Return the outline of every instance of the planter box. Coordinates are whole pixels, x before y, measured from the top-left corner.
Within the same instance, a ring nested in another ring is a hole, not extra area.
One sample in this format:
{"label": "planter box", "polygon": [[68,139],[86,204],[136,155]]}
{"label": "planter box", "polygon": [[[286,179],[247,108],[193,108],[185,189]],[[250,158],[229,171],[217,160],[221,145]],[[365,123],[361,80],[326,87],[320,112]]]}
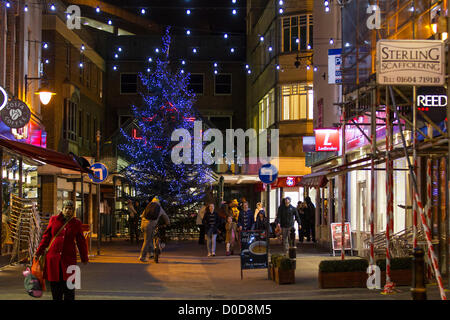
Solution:
{"label": "planter box", "polygon": [[269,274],[270,280],[276,281],[275,280],[275,276],[274,274],[275,270],[272,264],[269,264]]}
{"label": "planter box", "polygon": [[277,284],[291,284],[295,283],[295,271],[294,269],[290,270],[281,270],[278,268],[274,268],[275,278],[275,282],[276,280]]}
{"label": "planter box", "polygon": [[[407,269],[403,270],[391,270],[391,281],[397,286],[411,286],[412,284],[412,270],[410,269]],[[382,270],[381,275],[381,282],[382,286],[384,286],[386,281],[386,272]]]}
{"label": "planter box", "polygon": [[319,272],[318,278],[319,282],[319,288],[323,289],[330,288],[365,288],[368,275],[364,272],[360,271],[348,272]]}

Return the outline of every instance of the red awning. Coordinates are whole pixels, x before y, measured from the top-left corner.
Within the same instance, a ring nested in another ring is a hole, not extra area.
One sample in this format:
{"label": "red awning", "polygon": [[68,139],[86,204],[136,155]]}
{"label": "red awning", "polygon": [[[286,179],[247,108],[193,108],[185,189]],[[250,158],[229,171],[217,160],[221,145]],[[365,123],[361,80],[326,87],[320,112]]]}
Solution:
{"label": "red awning", "polygon": [[90,173],[91,171],[85,168],[82,168],[78,163],[71,155],[65,154],[52,150],[43,148],[28,144],[10,140],[4,139],[0,139],[0,146],[7,148],[15,152],[36,160],[58,167],[72,170],[85,172]]}
{"label": "red awning", "polygon": [[325,177],[328,172],[313,173],[308,175],[303,176],[299,184],[298,183],[299,186],[320,188],[325,187],[329,180]]}

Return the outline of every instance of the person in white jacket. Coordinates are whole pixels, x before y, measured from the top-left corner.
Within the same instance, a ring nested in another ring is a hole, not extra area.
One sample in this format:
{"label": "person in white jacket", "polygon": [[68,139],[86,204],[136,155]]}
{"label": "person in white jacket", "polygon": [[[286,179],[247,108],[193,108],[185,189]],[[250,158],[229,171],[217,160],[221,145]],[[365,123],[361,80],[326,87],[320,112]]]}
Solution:
{"label": "person in white jacket", "polygon": [[196,224],[198,225],[199,229],[199,238],[198,243],[201,244],[205,244],[205,228],[203,222],[202,223],[205,213],[207,207],[206,204],[203,204],[203,205],[200,209],[197,215]]}

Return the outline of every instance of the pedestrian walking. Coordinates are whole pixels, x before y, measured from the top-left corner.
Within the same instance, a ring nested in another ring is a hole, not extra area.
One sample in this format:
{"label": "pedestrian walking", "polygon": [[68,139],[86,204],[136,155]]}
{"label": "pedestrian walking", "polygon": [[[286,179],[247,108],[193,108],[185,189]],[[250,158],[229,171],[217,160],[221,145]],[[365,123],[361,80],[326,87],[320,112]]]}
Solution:
{"label": "pedestrian walking", "polygon": [[162,207],[157,197],[154,197],[150,203],[146,207],[143,212],[141,216],[141,229],[144,234],[144,241],[141,250],[139,258],[140,262],[146,262],[147,253],[149,253],[151,259],[154,257],[153,252],[154,254],[153,240],[155,228],[160,218],[164,220],[165,225],[168,225],[170,223],[170,219]]}
{"label": "pedestrian walking", "polygon": [[196,223],[199,229],[199,238],[198,243],[201,245],[205,244],[205,228],[203,222],[203,218],[206,210],[207,208],[206,203],[206,201],[200,209],[197,215]]}
{"label": "pedestrian walking", "polygon": [[258,202],[256,205],[256,207],[254,215],[254,221],[256,222],[258,215],[259,212],[262,211],[263,211],[264,216],[265,215],[265,211],[261,202]]}
{"label": "pedestrian walking", "polygon": [[207,208],[203,219],[203,223],[205,227],[205,230],[207,242],[208,257],[211,256],[215,256],[216,242],[217,235],[219,231],[218,229],[221,223],[220,218],[218,214],[215,210],[213,203],[210,203]]}
{"label": "pedestrian walking", "polygon": [[127,202],[128,213],[129,231],[130,239],[130,243],[133,244],[133,239],[135,239],[137,244],[138,242],[138,224],[137,224],[139,217],[136,209],[133,204],[133,203],[130,198]]}
{"label": "pedestrian walking", "polygon": [[44,279],[48,280],[50,283],[53,300],[75,300],[75,289],[68,288],[66,281],[72,275],[67,273],[68,267],[77,264],[77,246],[81,260],[85,265],[88,261],[88,254],[86,240],[83,234],[81,221],[74,217],[74,205],[73,201],[64,201],[62,212],[57,215],[51,217],[48,226],[43,235],[39,246],[35,254],[37,259],[45,253],[45,258]]}
{"label": "pedestrian walking", "polygon": [[278,209],[275,221],[279,227],[281,227],[282,238],[282,242],[286,253],[288,252],[290,243],[291,243],[292,239],[291,240],[292,234],[292,230],[294,227],[294,219],[300,220],[298,216],[296,208],[291,205],[291,197],[286,197],[281,205]]}
{"label": "pedestrian walking", "polygon": [[237,241],[238,243],[238,229],[237,225],[233,220],[233,218],[230,214],[227,218],[227,222],[225,226],[226,232],[226,240],[225,238],[226,246],[226,256],[233,255],[234,251],[234,246]]}
{"label": "pedestrian walking", "polygon": [[305,215],[305,229],[304,233],[308,241],[312,240],[312,242],[316,242],[315,235],[315,207],[311,200],[309,196],[305,198],[305,203],[306,205],[304,209]]}
{"label": "pedestrian walking", "polygon": [[233,220],[237,223],[239,218],[240,211],[238,207],[239,207],[239,205],[237,199],[233,199],[230,204],[229,207],[233,216]]}
{"label": "pedestrian walking", "polygon": [[305,225],[305,221],[306,221],[304,209],[306,206],[306,204],[304,202],[300,201],[298,201],[297,206],[297,210],[300,221],[298,224],[298,228],[299,244],[303,243],[304,239]]}
{"label": "pedestrian walking", "polygon": [[253,225],[252,230],[261,231],[265,231],[267,227],[268,230],[269,228],[269,235],[271,232],[268,218],[265,215],[265,214],[264,210],[260,210],[258,213],[257,219]]}
{"label": "pedestrian walking", "polygon": [[244,201],[242,205],[242,209],[240,213],[239,212],[238,225],[240,231],[246,231],[251,230],[254,222],[254,216],[253,212],[249,208],[248,202]]}

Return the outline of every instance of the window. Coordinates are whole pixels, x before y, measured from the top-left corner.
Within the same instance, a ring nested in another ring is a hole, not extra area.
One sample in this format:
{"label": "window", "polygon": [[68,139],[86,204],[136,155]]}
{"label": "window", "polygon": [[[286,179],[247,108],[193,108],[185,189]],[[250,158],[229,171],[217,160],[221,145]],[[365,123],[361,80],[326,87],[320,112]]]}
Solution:
{"label": "window", "polygon": [[98,69],[98,88],[99,98],[102,99],[103,95],[103,73],[101,69]]}
{"label": "window", "polygon": [[83,116],[82,110],[79,110],[78,113],[78,136],[81,137],[82,137],[83,134],[82,130],[82,126],[83,120],[82,122]]}
{"label": "window", "polygon": [[123,73],[121,74],[120,89],[120,93],[123,94],[136,94],[137,92],[137,74],[135,73]]}
{"label": "window", "polygon": [[271,125],[274,123],[274,108],[275,110],[274,101],[274,89],[272,89],[269,93],[264,96],[259,102],[258,106],[259,118],[259,129],[262,130],[266,129]]}
{"label": "window", "polygon": [[219,75],[215,75],[215,95],[231,95],[232,91],[232,78],[231,74],[217,74]]}
{"label": "window", "polygon": [[282,86],[282,120],[304,120],[313,118],[313,92],[312,85],[309,86],[305,84],[294,84]]}
{"label": "window", "polygon": [[202,74],[191,74],[189,88],[191,90],[196,94],[199,95],[203,95],[204,91],[204,87],[203,85],[204,79],[204,75]]}
{"label": "window", "polygon": [[64,138],[68,140],[76,141],[77,134],[76,131],[76,115],[77,105],[71,101],[65,98],[64,103],[64,120],[63,124]]}
{"label": "window", "polygon": [[82,85],[84,82],[84,77],[85,63],[84,58],[81,54],[80,57],[80,64],[81,62],[83,66],[81,68],[79,64],[78,66],[79,72],[79,81]]}
{"label": "window", "polygon": [[93,127],[93,137],[92,141],[96,141],[96,138],[98,127],[97,119],[94,116]]}
{"label": "window", "polygon": [[89,141],[91,137],[91,117],[89,113],[87,113],[86,116],[86,136],[85,136],[87,141]]}
{"label": "window", "polygon": [[311,14],[307,14],[303,15],[287,17],[282,19],[282,51],[286,52],[302,50],[308,50],[308,44],[313,48],[313,18]]}
{"label": "window", "polygon": [[91,87],[91,65],[90,61],[86,61],[85,65],[86,71],[86,87],[89,88]]}

